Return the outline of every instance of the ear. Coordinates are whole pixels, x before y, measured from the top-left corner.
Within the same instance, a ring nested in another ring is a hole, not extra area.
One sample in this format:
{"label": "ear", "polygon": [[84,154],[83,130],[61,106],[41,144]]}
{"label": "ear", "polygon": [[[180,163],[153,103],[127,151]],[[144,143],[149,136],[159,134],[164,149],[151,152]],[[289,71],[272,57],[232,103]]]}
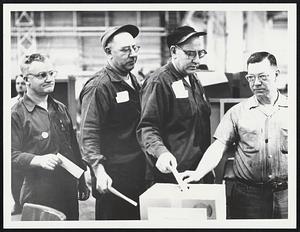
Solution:
{"label": "ear", "polygon": [[104,49],[106,54],[109,54],[107,55],[111,54],[111,49],[108,47],[107,47]]}
{"label": "ear", "polygon": [[175,56],[176,52],[176,47],[172,45],[170,48],[171,55],[174,54]]}
{"label": "ear", "polygon": [[275,72],[275,76],[278,77],[280,73],[280,70],[278,68]]}

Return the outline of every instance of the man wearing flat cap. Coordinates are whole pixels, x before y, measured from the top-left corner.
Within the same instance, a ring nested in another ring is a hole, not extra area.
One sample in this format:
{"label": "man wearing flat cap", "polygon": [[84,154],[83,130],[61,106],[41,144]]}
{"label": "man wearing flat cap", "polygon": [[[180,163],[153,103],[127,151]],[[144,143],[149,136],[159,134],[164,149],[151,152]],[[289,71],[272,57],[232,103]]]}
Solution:
{"label": "man wearing flat cap", "polygon": [[[196,32],[193,27],[183,26],[175,29],[172,33],[167,36],[167,44],[170,50],[171,56],[171,61],[153,73],[144,85],[141,92],[142,96],[141,105],[141,119],[137,131],[138,140],[142,148],[147,154],[147,160],[153,168],[153,182],[172,183],[177,182],[171,172],[174,167],[180,172],[190,169],[194,170],[208,146],[210,145],[210,105],[205,95],[204,90],[200,82],[195,75],[199,68],[201,60],[206,54],[202,42],[201,37],[207,34],[204,32]],[[204,180],[206,182],[212,182],[211,172]]]}
{"label": "man wearing flat cap", "polygon": [[140,106],[139,93],[140,87],[135,76],[130,72],[134,67],[137,60],[137,53],[140,47],[136,45],[135,37],[139,34],[139,29],[133,25],[125,25],[110,28],[104,32],[101,38],[101,43],[107,58],[107,65],[94,75],[84,86],[80,94],[81,107],[82,111],[82,119],[80,129],[80,139],[82,147],[84,159],[89,163],[95,173],[97,179],[96,186],[98,197],[96,197],[96,220],[120,220],[139,219],[138,207],[134,207],[127,202],[111,193],[109,188],[113,187],[120,192],[133,200],[138,202],[138,196],[144,191],[145,157],[136,139],[136,129],[140,116]]}

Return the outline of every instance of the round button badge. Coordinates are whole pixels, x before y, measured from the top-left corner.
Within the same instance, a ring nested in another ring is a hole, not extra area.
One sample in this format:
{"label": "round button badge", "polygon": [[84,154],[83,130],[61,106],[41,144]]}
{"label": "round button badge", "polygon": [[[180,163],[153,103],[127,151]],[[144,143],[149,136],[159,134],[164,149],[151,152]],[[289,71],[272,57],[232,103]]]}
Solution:
{"label": "round button badge", "polygon": [[49,134],[46,132],[42,132],[42,137],[44,138],[48,138]]}

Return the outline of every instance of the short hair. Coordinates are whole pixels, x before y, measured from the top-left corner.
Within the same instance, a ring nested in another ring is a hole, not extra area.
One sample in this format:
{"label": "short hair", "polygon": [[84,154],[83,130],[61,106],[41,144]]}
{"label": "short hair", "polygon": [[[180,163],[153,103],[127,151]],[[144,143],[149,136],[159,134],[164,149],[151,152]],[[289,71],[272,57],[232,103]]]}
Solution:
{"label": "short hair", "polygon": [[271,66],[277,67],[277,62],[275,56],[273,54],[263,51],[262,52],[258,52],[254,53],[248,58],[247,63],[247,68],[250,63],[258,63],[262,61],[267,58],[269,61]]}
{"label": "short hair", "polygon": [[34,54],[26,55],[25,55],[22,61],[20,68],[24,79],[27,80],[27,73],[31,63],[35,61],[42,62],[46,62],[44,61],[48,58],[46,56],[39,53],[32,53]]}
{"label": "short hair", "polygon": [[21,77],[23,80],[24,78],[22,74],[19,74],[15,76],[15,81],[19,78],[17,77]]}

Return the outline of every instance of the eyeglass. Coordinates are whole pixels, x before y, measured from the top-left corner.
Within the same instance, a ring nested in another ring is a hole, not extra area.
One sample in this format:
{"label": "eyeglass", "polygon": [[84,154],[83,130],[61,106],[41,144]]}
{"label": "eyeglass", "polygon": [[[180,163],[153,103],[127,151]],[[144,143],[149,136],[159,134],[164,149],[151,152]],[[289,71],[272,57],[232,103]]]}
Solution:
{"label": "eyeglass", "polygon": [[133,51],[132,50],[137,53],[139,51],[140,47],[141,46],[135,45],[131,45],[133,46],[127,46],[121,49],[120,51],[124,53],[129,54]]}
{"label": "eyeglass", "polygon": [[199,58],[203,58],[207,53],[206,50],[202,49],[203,50],[185,50],[179,46],[177,44],[176,47],[180,48],[188,57],[190,59],[195,59],[198,53]]}
{"label": "eyeglass", "polygon": [[45,59],[46,58],[42,55],[38,53],[34,53],[36,54],[27,55],[26,54],[24,63],[26,64],[30,64],[34,61],[38,61],[43,62]]}
{"label": "eyeglass", "polygon": [[56,76],[57,72],[58,71],[50,71],[46,72],[41,72],[37,74],[32,74],[30,73],[26,75],[31,75],[37,78],[38,79],[43,80],[41,79],[45,79],[48,75],[51,77],[52,77]]}
{"label": "eyeglass", "polygon": [[256,75],[250,74],[251,75],[246,75],[245,77],[248,81],[249,82],[254,82],[257,76],[257,79],[260,81],[265,81],[267,80],[269,75],[267,74],[260,74],[256,76]]}

